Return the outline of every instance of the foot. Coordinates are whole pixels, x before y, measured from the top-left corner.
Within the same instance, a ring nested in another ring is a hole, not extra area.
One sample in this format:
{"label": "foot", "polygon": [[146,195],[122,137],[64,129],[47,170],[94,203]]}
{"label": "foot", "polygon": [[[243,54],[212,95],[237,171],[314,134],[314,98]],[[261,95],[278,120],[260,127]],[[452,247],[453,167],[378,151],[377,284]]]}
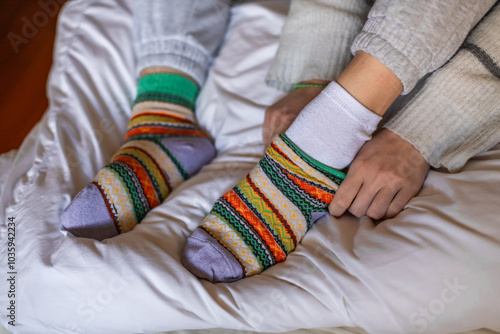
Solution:
{"label": "foot", "polygon": [[278,135],[273,141],[262,160],[242,181],[218,200],[210,213],[188,239],[182,257],[182,261],[185,267],[198,277],[214,282],[228,282],[258,274],[269,267],[286,259],[287,255],[294,251],[302,238],[316,220],[327,211],[330,202],[344,177],[344,174],[311,158],[303,152],[285,135]]}
{"label": "foot", "polygon": [[194,83],[184,77],[173,74],[153,74],[141,78],[136,102],[125,139],[125,143],[113,157],[110,163],[102,169],[91,183],[79,193],[64,211],[61,218],[63,227],[76,236],[102,240],[133,229],[146,215],[151,210],[162,202],[175,187],[197,172],[215,156],[214,146],[196,124],[193,111],[198,89]]}

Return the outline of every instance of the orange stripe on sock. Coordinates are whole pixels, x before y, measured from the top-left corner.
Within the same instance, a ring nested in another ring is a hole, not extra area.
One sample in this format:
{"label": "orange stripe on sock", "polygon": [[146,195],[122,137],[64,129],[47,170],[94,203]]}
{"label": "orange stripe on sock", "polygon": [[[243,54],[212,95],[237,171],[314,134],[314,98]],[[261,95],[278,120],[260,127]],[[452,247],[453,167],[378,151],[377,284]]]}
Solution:
{"label": "orange stripe on sock", "polygon": [[163,134],[176,135],[193,136],[208,137],[204,133],[198,130],[191,129],[185,130],[187,129],[174,129],[166,127],[146,126],[142,126],[131,130],[126,134],[125,139],[138,135],[144,134],[151,135],[159,135]]}
{"label": "orange stripe on sock", "polygon": [[[150,159],[150,163],[154,165],[158,171],[162,179],[161,180],[157,180],[157,183],[163,182],[165,185],[167,189],[167,193],[161,195],[165,197],[164,198],[172,191],[172,187],[169,182],[170,182],[168,178],[165,174],[163,169],[153,157],[145,150],[139,147],[137,147],[132,145],[127,147],[141,152],[149,159]],[[132,141],[133,144],[137,141]]]}
{"label": "orange stripe on sock", "polygon": [[328,204],[333,200],[334,196],[331,194],[311,185],[297,178],[285,170],[284,171],[288,176],[291,180],[310,195],[319,200],[320,200],[325,203]]}
{"label": "orange stripe on sock", "polygon": [[286,255],[276,242],[274,238],[267,228],[266,228],[254,213],[246,206],[235,192],[231,190],[223,196],[242,216],[245,220],[251,224],[255,231],[259,234],[271,251],[273,255],[277,262],[281,262],[286,259]]}
{"label": "orange stripe on sock", "polygon": [[294,245],[293,250],[298,245],[298,241],[293,229],[288,222],[279,211],[271,202],[266,196],[255,184],[249,175],[246,176],[246,181],[252,189],[265,203],[270,209],[274,215],[280,222],[290,237]]}
{"label": "orange stripe on sock", "polygon": [[144,193],[149,203],[151,209],[159,205],[160,203],[150,179],[147,173],[137,160],[129,156],[123,155],[118,155],[112,162],[116,161],[120,161],[125,163],[133,170],[140,182],[144,191]]}

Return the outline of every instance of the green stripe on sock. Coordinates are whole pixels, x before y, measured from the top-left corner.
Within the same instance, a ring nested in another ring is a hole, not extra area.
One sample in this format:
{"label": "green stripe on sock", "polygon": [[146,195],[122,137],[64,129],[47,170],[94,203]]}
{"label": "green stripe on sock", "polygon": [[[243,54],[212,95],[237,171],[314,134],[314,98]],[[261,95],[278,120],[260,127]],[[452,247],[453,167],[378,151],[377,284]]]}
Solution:
{"label": "green stripe on sock", "polygon": [[153,95],[157,94],[167,96],[172,95],[177,96],[180,100],[184,100],[188,101],[188,104],[194,105],[199,92],[198,86],[190,80],[180,75],[171,73],[160,73],[143,76],[139,81],[137,97],[141,96],[142,94]]}
{"label": "green stripe on sock", "polygon": [[177,95],[169,93],[153,92],[145,92],[138,95],[134,102],[135,104],[146,101],[157,101],[170,103],[183,106],[188,108],[194,111],[195,106],[195,102],[189,100]]}
{"label": "green stripe on sock", "polygon": [[284,134],[280,134],[280,138],[301,158],[311,166],[324,174],[330,178],[334,182],[338,183],[345,179],[345,174],[316,160],[310,157],[304,152],[296,145]]}
{"label": "green stripe on sock", "polygon": [[265,157],[258,163],[267,176],[276,187],[283,194],[301,211],[306,220],[309,229],[311,226],[311,217],[312,212],[325,212],[328,206],[326,203],[324,207],[320,207],[312,204],[307,201],[298,193],[286,183],[284,179],[278,175],[278,174],[274,169],[269,163]]}
{"label": "green stripe on sock", "polygon": [[113,163],[111,163],[103,168],[112,172],[121,183],[127,194],[128,200],[132,208],[133,213],[137,222],[141,220],[139,215],[142,209],[142,203],[137,202],[137,196],[134,196],[132,191],[129,189],[130,182],[129,178],[124,171],[120,167]]}

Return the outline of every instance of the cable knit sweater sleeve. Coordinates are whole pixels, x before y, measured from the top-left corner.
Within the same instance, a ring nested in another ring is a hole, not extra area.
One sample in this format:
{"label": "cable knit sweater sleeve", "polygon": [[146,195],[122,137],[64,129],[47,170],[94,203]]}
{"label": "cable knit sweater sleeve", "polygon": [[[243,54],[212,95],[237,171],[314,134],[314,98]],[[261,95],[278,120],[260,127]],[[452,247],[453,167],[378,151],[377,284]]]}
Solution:
{"label": "cable knit sweater sleeve", "polygon": [[500,31],[500,3],[488,15],[470,34],[456,55],[446,64],[427,79],[423,87],[409,101],[403,102],[404,107],[393,115],[385,127],[399,135],[415,146],[433,167],[444,167],[452,171],[458,170],[473,156],[493,146],[500,141],[500,39],[498,35]]}
{"label": "cable knit sweater sleeve", "polygon": [[455,0],[451,1],[433,0],[418,1],[412,0],[377,0],[371,10],[361,33],[355,38],[351,50],[354,54],[358,51],[364,51],[374,56],[395,73],[402,82],[404,89],[403,94],[409,93],[415,86],[419,79],[440,67],[456,52],[470,31],[494,4],[495,0],[472,1],[468,0]]}
{"label": "cable knit sweater sleeve", "polygon": [[[500,140],[497,136],[499,109],[492,106],[500,105],[497,78],[484,67],[478,67],[477,48],[468,48],[460,51],[452,62],[429,79],[425,87],[385,126],[415,146],[432,166],[457,170],[472,156],[487,149]],[[378,0],[369,13],[369,17],[361,31],[358,25],[362,11],[362,3],[358,3],[358,17],[344,17],[356,22],[344,25],[347,34],[356,36],[352,46],[353,53],[361,50],[374,55],[393,71],[403,82],[405,93],[409,92],[422,77],[440,67],[453,56],[473,27],[494,4],[494,0],[471,1],[467,0],[442,1],[438,0],[417,1],[411,0]],[[292,0],[290,15],[283,29],[279,49],[267,78],[268,84],[283,89],[290,89],[293,83],[312,78],[334,80],[350,59],[338,55],[319,57],[318,50],[328,50],[324,55],[344,52],[346,39],[328,39],[325,33],[314,33],[315,29],[339,29],[334,23],[334,15],[345,16],[345,12],[329,12],[327,20],[323,6],[336,8],[337,0],[323,0],[320,7],[316,1]],[[490,26],[489,38],[484,37],[477,43],[498,66],[500,48],[493,41],[494,34],[499,30],[499,26]],[[299,24],[303,19],[300,13],[302,7],[307,7],[308,20],[315,20],[314,29]],[[478,34],[483,34],[486,28],[478,28],[470,38],[480,39]],[[313,60],[303,60],[309,55]]]}
{"label": "cable knit sweater sleeve", "polygon": [[292,0],[288,16],[283,28],[278,50],[266,79],[267,85],[283,90],[290,90],[294,84],[304,80],[313,79],[334,80],[347,65],[352,58],[350,51],[352,42],[363,26],[370,8],[366,0]]}

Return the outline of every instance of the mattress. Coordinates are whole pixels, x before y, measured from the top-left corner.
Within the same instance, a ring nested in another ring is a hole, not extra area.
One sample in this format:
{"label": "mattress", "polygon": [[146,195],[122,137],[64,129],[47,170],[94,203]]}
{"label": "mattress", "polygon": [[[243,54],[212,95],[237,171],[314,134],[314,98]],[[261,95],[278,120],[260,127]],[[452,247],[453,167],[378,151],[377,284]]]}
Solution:
{"label": "mattress", "polygon": [[[44,116],[18,150],[0,156],[0,209],[1,263],[0,323],[12,333],[204,333],[273,332],[313,333],[450,333],[482,329],[484,333],[500,329],[500,265],[500,145],[476,156],[457,174],[431,170],[422,190],[397,217],[381,222],[345,215],[338,219],[327,215],[318,221],[287,260],[256,276],[227,284],[215,284],[195,278],[180,264],[180,255],[187,238],[210,210],[216,199],[233,186],[259,161],[264,151],[261,135],[265,109],[284,94],[265,86],[264,79],[277,47],[289,2],[280,0],[247,2],[234,7],[227,35],[197,102],[197,116],[200,126],[213,138],[218,154],[212,162],[174,191],[161,206],[154,209],[133,231],[101,242],[75,237],[61,229],[60,214],[70,201],[108,161],[121,144],[131,112],[137,81],[132,41],[131,1],[75,0],[65,5],[59,18],[53,65],[47,87],[50,105]],[[13,313],[15,326],[9,325]]]}

